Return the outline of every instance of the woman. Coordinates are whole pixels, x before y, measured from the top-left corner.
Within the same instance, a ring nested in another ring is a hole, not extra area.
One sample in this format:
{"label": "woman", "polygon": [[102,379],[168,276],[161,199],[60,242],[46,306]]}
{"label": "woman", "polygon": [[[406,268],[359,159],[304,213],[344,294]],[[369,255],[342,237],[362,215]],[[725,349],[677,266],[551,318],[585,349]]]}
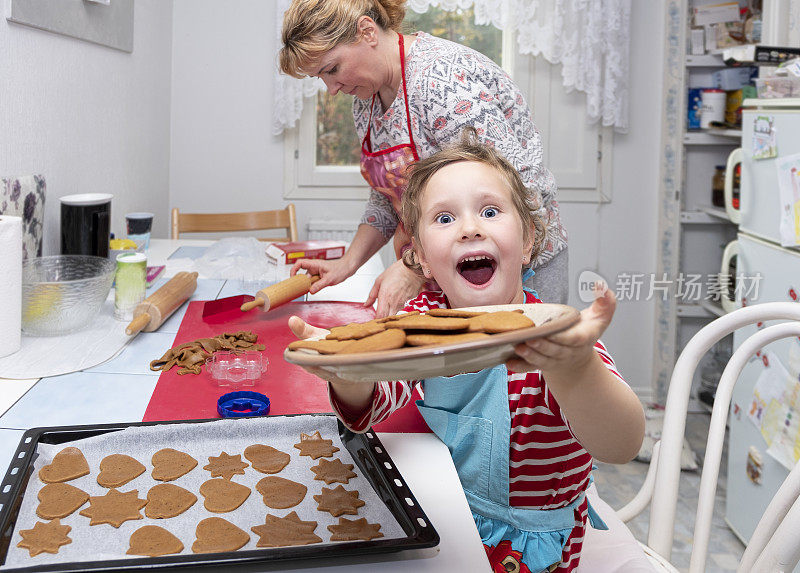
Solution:
{"label": "woman", "polygon": [[[459,138],[463,125],[475,126],[481,140],[499,150],[519,172],[548,228],[542,253],[530,264],[536,275],[526,283],[546,302],[566,302],[568,294],[567,273],[567,236],[559,218],[555,182],[551,173],[542,165],[542,140],[532,121],[532,114],[517,86],[495,62],[470,48],[421,32],[404,36],[399,30],[405,14],[405,0],[294,0],[284,16],[280,57],[281,71],[295,77],[318,76],[333,96],[340,91],[354,96],[353,113],[356,130],[362,143],[360,171],[372,189],[367,207],[350,247],[342,258],[334,261],[302,260],[294,264],[293,273],[302,268],[321,277],[312,287],[311,293],[346,279],[393,237],[397,259],[411,244],[399,220],[400,201],[407,182],[407,169],[420,158],[428,157]],[[377,279],[365,304],[370,306],[377,300],[377,316],[393,314],[418,293],[423,282],[398,260]]]}

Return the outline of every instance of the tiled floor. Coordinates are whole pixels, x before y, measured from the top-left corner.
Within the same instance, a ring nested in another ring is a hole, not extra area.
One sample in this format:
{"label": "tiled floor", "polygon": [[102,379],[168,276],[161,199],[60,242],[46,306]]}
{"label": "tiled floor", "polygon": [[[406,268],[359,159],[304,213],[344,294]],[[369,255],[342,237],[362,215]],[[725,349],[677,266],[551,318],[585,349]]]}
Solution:
{"label": "tiled floor", "polygon": [[[730,530],[724,521],[724,511],[726,486],[727,444],[724,450],[712,524],[708,558],[705,571],[709,573],[735,571],[744,550],[744,545]],[[674,541],[671,562],[681,571],[688,571],[700,479],[700,473],[683,471],[681,475]],[[612,465],[597,462],[598,468],[594,473],[599,494],[612,508],[619,509],[632,499],[644,480],[649,465],[636,461],[623,465]],[[686,437],[701,463],[704,454],[710,415],[705,413],[690,413],[687,418]],[[646,540],[650,512],[646,510],[627,524],[637,540]]]}

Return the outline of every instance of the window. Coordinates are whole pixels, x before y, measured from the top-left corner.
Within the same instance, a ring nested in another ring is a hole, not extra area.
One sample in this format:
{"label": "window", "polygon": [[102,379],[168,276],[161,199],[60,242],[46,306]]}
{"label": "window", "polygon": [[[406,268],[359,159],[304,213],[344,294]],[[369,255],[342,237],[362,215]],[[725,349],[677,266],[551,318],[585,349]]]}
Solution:
{"label": "window", "polygon": [[[527,95],[545,143],[545,161],[555,176],[560,188],[559,200],[596,200],[602,182],[600,162],[601,129],[586,124],[582,93],[565,94],[560,82],[559,68],[539,59],[516,56],[514,39],[491,25],[475,26],[473,8],[451,11],[431,8],[421,15],[408,9],[404,25],[405,33],[420,30],[461,43],[482,52],[509,71]],[[369,190],[359,171],[360,145],[352,120],[352,99],[343,93],[332,97],[324,89],[307,101],[298,128],[286,131],[285,199],[366,199]],[[551,131],[551,117],[560,119],[554,125]]]}

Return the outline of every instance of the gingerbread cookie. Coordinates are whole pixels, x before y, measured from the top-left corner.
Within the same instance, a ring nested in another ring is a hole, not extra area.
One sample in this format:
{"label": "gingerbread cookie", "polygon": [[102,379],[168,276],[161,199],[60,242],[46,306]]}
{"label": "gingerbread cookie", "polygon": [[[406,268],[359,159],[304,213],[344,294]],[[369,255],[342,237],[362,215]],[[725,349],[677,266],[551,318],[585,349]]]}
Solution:
{"label": "gingerbread cookie", "polygon": [[143,519],[140,510],[147,504],[147,500],[138,498],[138,490],[132,490],[128,492],[120,492],[115,489],[110,489],[108,493],[102,496],[90,496],[90,507],[80,511],[80,515],[90,518],[90,525],[95,525],[107,523],[116,528],[120,527],[125,521]]}
{"label": "gingerbread cookie", "polygon": [[231,511],[241,506],[249,496],[251,492],[249,487],[221,478],[216,478],[205,481],[200,487],[200,493],[205,497],[204,504],[205,508],[209,511],[217,513],[222,513]]}
{"label": "gingerbread cookie", "polygon": [[438,345],[453,344],[488,338],[490,335],[483,332],[466,332],[468,333],[450,334],[406,334],[406,344],[410,346],[421,346]]}
{"label": "gingerbread cookie", "polygon": [[89,494],[82,490],[69,484],[63,483],[52,483],[46,485],[39,491],[38,496],[40,503],[36,510],[36,514],[41,518],[49,520],[56,518],[62,518],[71,514],[83,505],[89,500]]}
{"label": "gingerbread cookie", "polygon": [[469,318],[487,313],[484,311],[470,311],[457,309],[441,308],[432,308],[426,311],[426,315],[439,317],[460,318]]}
{"label": "gingerbread cookie", "polygon": [[353,515],[357,515],[359,507],[365,506],[365,502],[359,499],[359,491],[347,491],[340,484],[334,489],[322,487],[320,495],[314,495],[313,497],[318,504],[318,511],[328,511],[332,516],[337,517],[344,514]]}
{"label": "gingerbread cookie", "polygon": [[335,482],[348,483],[350,478],[358,476],[352,471],[354,464],[344,464],[338,458],[331,461],[326,459],[320,459],[317,465],[310,468],[315,474],[315,480],[322,480],[329,485]]}
{"label": "gingerbread cookie", "polygon": [[244,469],[250,465],[241,460],[241,455],[232,456],[223,451],[219,456],[209,456],[209,463],[203,469],[211,471],[211,477],[223,477],[228,480],[232,479],[233,475],[240,474],[244,475]]}
{"label": "gingerbread cookie", "polygon": [[134,531],[129,540],[129,548],[126,553],[130,555],[136,555],[153,557],[158,556],[180,553],[184,548],[183,543],[174,535],[165,529],[161,527],[153,525],[146,525]]}
{"label": "gingerbread cookie", "polygon": [[385,330],[384,325],[374,320],[362,323],[353,322],[343,326],[338,326],[331,328],[330,332],[325,339],[343,341],[361,339],[381,332]]}
{"label": "gingerbread cookie", "polygon": [[383,533],[380,532],[381,525],[368,523],[365,518],[351,520],[340,516],[338,524],[327,526],[328,530],[332,532],[331,541],[340,541],[363,540],[367,541],[376,538],[383,537]]}
{"label": "gingerbread cookie", "polygon": [[468,319],[462,318],[458,318],[438,317],[424,314],[406,317],[386,323],[386,329],[424,330],[445,331],[459,331],[466,330],[469,325]]}
{"label": "gingerbread cookie", "polygon": [[267,513],[265,524],[251,527],[252,531],[260,536],[256,547],[276,547],[305,545],[322,542],[321,538],[313,533],[318,524],[314,521],[301,521],[295,510],[282,518]]}
{"label": "gingerbread cookie", "polygon": [[303,500],[307,492],[307,487],[303,484],[276,476],[267,476],[259,481],[256,485],[257,492],[262,493],[264,504],[273,509],[283,509],[296,506]]}
{"label": "gingerbread cookie", "polygon": [[300,450],[300,456],[308,456],[315,460],[321,457],[331,457],[335,452],[340,451],[338,447],[332,445],[333,441],[329,439],[322,439],[319,431],[316,431],[310,435],[301,432],[300,442],[295,444],[294,447]]}
{"label": "gingerbread cookie", "polygon": [[165,448],[158,451],[152,456],[151,461],[153,469],[151,474],[154,480],[163,481],[171,481],[186,474],[199,464],[196,459],[186,453],[170,448]]}
{"label": "gingerbread cookie", "polygon": [[322,339],[323,340],[299,340],[291,342],[288,346],[288,350],[308,349],[317,351],[320,354],[327,355],[339,353],[353,342],[352,340],[343,341]]}
{"label": "gingerbread cookie", "polygon": [[192,546],[193,553],[209,553],[235,551],[247,544],[250,539],[249,534],[233,524],[226,520],[218,517],[210,517],[199,522],[196,528],[196,539]]}
{"label": "gingerbread cookie", "polygon": [[196,495],[189,491],[179,486],[172,484],[165,483],[153,486],[147,493],[147,504],[145,508],[145,515],[149,518],[161,519],[174,517],[184,512],[194,505],[197,500]]}
{"label": "gingerbread cookie", "polygon": [[259,444],[255,444],[247,447],[244,452],[245,458],[250,462],[253,469],[262,473],[272,474],[280,472],[290,461],[290,455],[274,448],[270,446]]}
{"label": "gingerbread cookie", "polygon": [[467,319],[469,323],[468,332],[474,332],[499,333],[521,329],[535,326],[534,321],[521,313],[513,311],[498,311],[477,316]]}
{"label": "gingerbread cookie", "polygon": [[400,348],[404,345],[406,336],[404,330],[392,328],[379,333],[354,341],[336,354],[348,354],[389,350]]}
{"label": "gingerbread cookie", "polygon": [[103,458],[100,464],[100,472],[97,478],[97,483],[102,486],[107,488],[118,487],[127,483],[145,472],[145,466],[132,457],[122,454],[112,454]]}
{"label": "gingerbread cookie", "polygon": [[374,319],[375,322],[380,323],[390,322],[391,321],[406,317],[420,314],[420,311],[416,310],[406,312],[397,314],[377,319]]}
{"label": "gingerbread cookie", "polygon": [[36,522],[32,529],[24,530],[20,530],[20,534],[22,539],[17,545],[18,547],[28,549],[31,558],[41,553],[45,552],[53,554],[57,554],[61,546],[71,543],[72,541],[67,535],[70,531],[72,527],[65,525],[61,525],[59,518],[48,522]]}
{"label": "gingerbread cookie", "polygon": [[67,447],[58,452],[54,457],[51,463],[42,467],[39,471],[39,477],[42,482],[51,483],[64,482],[89,474],[90,470],[87,462],[82,452],[78,448],[72,447]]}

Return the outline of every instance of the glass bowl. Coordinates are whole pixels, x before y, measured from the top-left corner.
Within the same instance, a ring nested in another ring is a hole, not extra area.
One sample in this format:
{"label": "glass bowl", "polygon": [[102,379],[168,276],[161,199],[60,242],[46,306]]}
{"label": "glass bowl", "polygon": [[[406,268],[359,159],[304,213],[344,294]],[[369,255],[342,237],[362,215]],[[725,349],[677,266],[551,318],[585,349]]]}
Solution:
{"label": "glass bowl", "polygon": [[22,284],[22,330],[27,334],[41,336],[59,335],[82,329],[95,318],[101,306],[108,296],[114,278],[116,263],[107,258],[82,255],[57,255],[30,259],[23,263]]}

